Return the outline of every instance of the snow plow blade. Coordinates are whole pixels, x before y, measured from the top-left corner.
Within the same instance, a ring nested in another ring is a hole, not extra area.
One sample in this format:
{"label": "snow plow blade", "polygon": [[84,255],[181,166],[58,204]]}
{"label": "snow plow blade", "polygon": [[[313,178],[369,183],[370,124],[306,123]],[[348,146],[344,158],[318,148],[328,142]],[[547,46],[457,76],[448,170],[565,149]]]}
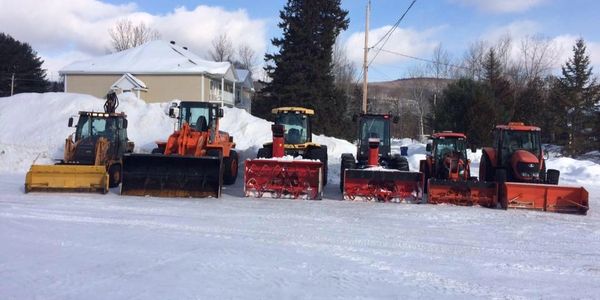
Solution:
{"label": "snow plow blade", "polygon": [[109,176],[106,170],[105,166],[57,164],[58,165],[32,165],[26,175],[25,188],[26,193],[33,191],[58,192],[97,192],[105,194],[109,189]]}
{"label": "snow plow blade", "polygon": [[202,157],[153,154],[132,154],[123,156],[123,166],[121,190],[122,195],[150,196],[163,197],[220,197],[222,182],[222,160],[217,157]]}
{"label": "snow plow blade", "polygon": [[387,170],[351,169],[346,169],[344,176],[344,199],[349,200],[354,200],[358,199],[370,201],[401,202],[420,203],[422,199],[423,187],[423,174],[418,172]]}
{"label": "snow plow blade", "polygon": [[503,200],[508,208],[537,210],[551,212],[586,215],[589,208],[588,200],[589,196],[588,192],[582,187],[573,187],[544,184],[512,183],[504,183]]}
{"label": "snow plow blade", "polygon": [[478,205],[491,208],[496,207],[498,202],[497,189],[497,184],[494,182],[468,181],[458,181],[430,178],[428,182],[428,203],[435,204],[445,203],[463,206],[469,206]]}
{"label": "snow plow blade", "polygon": [[322,199],[323,189],[323,163],[319,161],[303,160],[254,159],[245,161],[244,186],[245,197],[261,197],[284,198],[318,200]]}

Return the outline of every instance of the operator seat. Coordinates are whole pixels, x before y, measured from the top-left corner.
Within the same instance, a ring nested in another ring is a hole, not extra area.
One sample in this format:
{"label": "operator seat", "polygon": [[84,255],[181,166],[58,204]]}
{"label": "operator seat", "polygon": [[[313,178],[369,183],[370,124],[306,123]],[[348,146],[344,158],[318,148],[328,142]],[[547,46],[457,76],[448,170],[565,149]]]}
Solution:
{"label": "operator seat", "polygon": [[299,144],[301,141],[301,137],[300,132],[298,129],[292,128],[288,130],[287,139],[289,144]]}

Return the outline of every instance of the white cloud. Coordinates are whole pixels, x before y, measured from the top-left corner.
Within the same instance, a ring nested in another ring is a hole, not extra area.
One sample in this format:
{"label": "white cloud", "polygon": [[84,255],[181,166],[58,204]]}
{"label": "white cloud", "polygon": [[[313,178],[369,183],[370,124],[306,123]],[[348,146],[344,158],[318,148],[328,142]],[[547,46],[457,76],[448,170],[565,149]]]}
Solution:
{"label": "white cloud", "polygon": [[488,40],[496,40],[504,37],[508,35],[514,40],[518,40],[525,37],[537,34],[541,28],[539,24],[533,21],[527,20],[519,20],[500,27],[496,27],[485,32],[481,37],[481,39]]}
{"label": "white cloud", "polygon": [[110,39],[108,31],[119,19],[128,18],[136,22],[142,21],[160,32],[163,39],[176,41],[178,44],[187,46],[199,55],[204,55],[211,46],[212,39],[222,33],[226,33],[235,46],[246,42],[257,54],[258,59],[266,50],[266,24],[264,20],[251,19],[245,10],[228,11],[219,7],[199,6],[193,9],[180,7],[165,15],[154,15],[144,12],[136,4],[113,5],[97,0],[60,0],[50,1],[28,0],[0,0],[0,29],[18,40],[29,43],[42,57],[45,61],[44,67],[48,69],[49,73],[53,73],[72,61],[91,56],[104,55],[110,48]]}
{"label": "white cloud", "polygon": [[[558,53],[558,57],[555,68],[559,68],[567,62],[573,55],[572,49],[576,42],[576,40],[580,38],[580,36],[566,34],[564,35],[560,35],[553,38],[552,41],[557,49]],[[600,42],[589,41],[584,39],[587,47],[585,52],[589,55],[591,63],[594,68],[593,72],[597,77],[600,73]]]}
{"label": "white cloud", "polygon": [[[433,39],[433,35],[438,32],[441,28],[434,28],[423,31],[419,31],[412,29],[397,28],[382,49],[392,52],[400,53],[406,55],[422,57],[428,57],[439,41]],[[358,65],[362,65],[364,46],[364,32],[355,32],[350,35],[346,41],[345,45],[349,59]],[[374,64],[387,64],[403,62],[411,59],[409,58],[387,52],[381,51],[374,62]],[[369,31],[369,46],[371,47],[385,35],[391,27],[390,25],[377,28]],[[381,46],[381,43],[374,49],[370,50],[369,61],[373,56]]]}
{"label": "white cloud", "polygon": [[458,3],[469,6],[474,6],[483,11],[495,13],[501,13],[522,12],[539,5],[547,0],[451,0],[451,2]]}

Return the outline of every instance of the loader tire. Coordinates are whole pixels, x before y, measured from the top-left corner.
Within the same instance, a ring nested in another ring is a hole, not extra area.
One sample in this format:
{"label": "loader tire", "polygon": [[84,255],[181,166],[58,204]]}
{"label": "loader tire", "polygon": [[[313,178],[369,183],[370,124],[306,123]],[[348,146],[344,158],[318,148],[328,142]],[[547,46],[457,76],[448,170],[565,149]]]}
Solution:
{"label": "loader tire", "polygon": [[150,152],[153,154],[163,154],[163,151],[159,148],[155,148]]}
{"label": "loader tire", "polygon": [[491,164],[491,162],[487,154],[484,152],[481,157],[479,169],[479,180],[482,181],[494,181],[494,177],[493,168]]}
{"label": "loader tire", "polygon": [[232,150],[231,149],[229,157],[227,157],[223,158],[223,165],[224,171],[223,180],[225,185],[229,185],[234,184],[237,178],[238,174],[238,155],[236,151]]}
{"label": "loader tire", "polygon": [[343,194],[344,190],[344,174],[346,169],[355,169],[356,167],[356,162],[353,155],[351,154],[345,153],[347,154],[342,154],[340,168],[340,180],[339,187],[340,185],[340,190]]}
{"label": "loader tire", "polygon": [[505,169],[497,169],[495,173],[495,176],[498,188],[498,201],[502,209],[506,210],[508,207],[507,199],[506,194],[504,182],[505,183],[507,179],[507,174]]}
{"label": "loader tire", "polygon": [[114,164],[110,166],[108,171],[109,175],[109,188],[113,188],[118,186],[121,182],[122,176],[122,168],[120,164]]}
{"label": "loader tire", "polygon": [[553,185],[558,185],[559,181],[560,173],[560,171],[555,169],[548,169],[546,173],[547,183]]}
{"label": "loader tire", "polygon": [[258,158],[272,158],[272,148],[261,148],[258,150],[257,157]]}
{"label": "loader tire", "polygon": [[392,156],[390,163],[390,168],[402,171],[409,171],[409,165],[407,160],[406,157],[396,154]]}
{"label": "loader tire", "polygon": [[323,164],[323,185],[324,187],[327,183],[328,175],[328,162],[327,147],[323,145],[321,145],[321,146],[317,148],[313,148],[308,150],[306,156],[307,159],[316,159],[322,162]]}

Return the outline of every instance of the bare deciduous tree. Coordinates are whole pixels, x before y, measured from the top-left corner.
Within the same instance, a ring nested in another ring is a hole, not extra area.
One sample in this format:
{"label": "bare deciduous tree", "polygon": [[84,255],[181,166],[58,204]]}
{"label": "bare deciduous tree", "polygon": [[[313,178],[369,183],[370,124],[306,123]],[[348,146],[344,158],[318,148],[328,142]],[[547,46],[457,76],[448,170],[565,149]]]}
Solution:
{"label": "bare deciduous tree", "polygon": [[237,61],[238,66],[253,72],[256,64],[256,60],[257,58],[256,53],[249,45],[245,44],[242,44],[238,47],[237,52]]}
{"label": "bare deciduous tree", "polygon": [[218,62],[222,62],[227,61],[232,62],[234,54],[234,50],[232,42],[229,39],[226,33],[223,33],[216,37],[212,41],[212,49],[210,49],[208,54],[210,59]]}
{"label": "bare deciduous tree", "polygon": [[551,72],[552,68],[556,61],[558,52],[556,48],[550,39],[539,36],[526,36],[521,40],[520,49],[521,55],[520,60],[520,64],[523,73],[522,77],[525,82],[528,82],[537,78],[543,78]]}
{"label": "bare deciduous tree", "polygon": [[145,23],[141,22],[136,25],[129,19],[120,19],[109,31],[113,48],[116,52],[139,46],[149,41],[160,39],[160,35],[158,31],[147,26]]}

